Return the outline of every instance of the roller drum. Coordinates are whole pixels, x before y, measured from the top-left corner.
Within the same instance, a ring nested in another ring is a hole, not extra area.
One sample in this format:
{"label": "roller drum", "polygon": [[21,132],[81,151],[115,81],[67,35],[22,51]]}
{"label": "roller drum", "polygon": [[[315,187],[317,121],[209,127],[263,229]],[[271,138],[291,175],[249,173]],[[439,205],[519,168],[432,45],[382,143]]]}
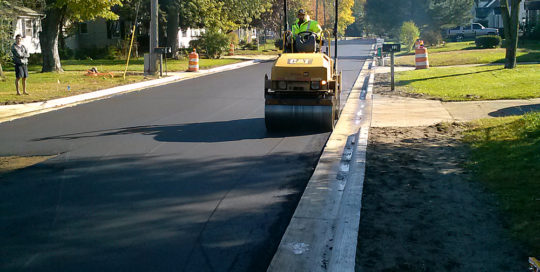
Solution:
{"label": "roller drum", "polygon": [[268,130],[272,130],[288,128],[295,128],[312,129],[326,131],[332,131],[334,126],[335,113],[332,106],[311,106],[289,105],[265,105],[265,122]]}

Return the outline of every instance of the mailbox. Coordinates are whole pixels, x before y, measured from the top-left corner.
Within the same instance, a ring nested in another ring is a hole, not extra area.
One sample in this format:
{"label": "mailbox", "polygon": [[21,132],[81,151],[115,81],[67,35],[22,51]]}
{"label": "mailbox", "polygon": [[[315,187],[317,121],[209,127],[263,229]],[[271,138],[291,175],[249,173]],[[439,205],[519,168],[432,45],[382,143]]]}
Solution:
{"label": "mailbox", "polygon": [[400,50],[400,44],[398,43],[384,43],[383,46],[383,52],[388,53],[395,52],[399,52]]}
{"label": "mailbox", "polygon": [[156,47],[154,50],[155,53],[159,54],[163,54],[170,53],[172,52],[171,47]]}

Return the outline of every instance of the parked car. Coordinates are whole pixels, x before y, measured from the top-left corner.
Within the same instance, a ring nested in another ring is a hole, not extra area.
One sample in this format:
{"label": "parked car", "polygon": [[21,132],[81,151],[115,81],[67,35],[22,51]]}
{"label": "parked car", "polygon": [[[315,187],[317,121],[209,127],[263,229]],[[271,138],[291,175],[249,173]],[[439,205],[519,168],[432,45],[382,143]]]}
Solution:
{"label": "parked car", "polygon": [[466,27],[460,26],[447,30],[447,37],[455,40],[456,41],[460,41],[467,38],[475,38],[476,36],[489,35],[499,35],[498,29],[492,28],[487,28],[482,25],[478,23],[474,23]]}

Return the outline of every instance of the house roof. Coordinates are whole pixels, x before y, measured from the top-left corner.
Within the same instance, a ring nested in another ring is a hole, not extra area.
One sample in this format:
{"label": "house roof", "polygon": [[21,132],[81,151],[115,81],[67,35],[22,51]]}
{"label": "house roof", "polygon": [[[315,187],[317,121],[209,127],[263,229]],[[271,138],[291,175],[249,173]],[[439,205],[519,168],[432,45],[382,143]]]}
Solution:
{"label": "house roof", "polygon": [[33,17],[44,16],[44,14],[40,13],[29,8],[25,7],[18,6],[7,3],[3,3],[1,11],[0,9],[0,15],[4,15],[23,16],[29,16]]}
{"label": "house roof", "polygon": [[526,1],[525,4],[525,9],[528,10],[540,10],[540,0],[532,0],[530,1]]}

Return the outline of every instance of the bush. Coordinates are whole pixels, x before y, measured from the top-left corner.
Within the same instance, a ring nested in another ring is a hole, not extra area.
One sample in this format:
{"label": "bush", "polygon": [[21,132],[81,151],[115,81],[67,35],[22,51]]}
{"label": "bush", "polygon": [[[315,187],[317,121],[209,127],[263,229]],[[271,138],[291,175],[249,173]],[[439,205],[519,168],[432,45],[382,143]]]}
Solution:
{"label": "bush", "polygon": [[119,57],[121,52],[120,51],[116,46],[107,46],[109,47],[96,48],[98,47],[87,48],[81,49],[76,51],[74,55],[76,59],[114,59]]}
{"label": "bush", "polygon": [[476,47],[485,48],[492,48],[499,47],[501,43],[501,37],[497,35],[485,35],[487,36],[482,36],[476,37],[475,41]]}
{"label": "bush", "polygon": [[203,44],[201,40],[199,39],[194,39],[189,42],[189,48],[188,53],[192,52],[194,48],[195,49],[198,51],[202,51],[203,49]]}
{"label": "bush", "polygon": [[413,21],[407,21],[409,22],[404,22],[401,28],[400,35],[400,42],[407,48],[407,52],[411,50],[420,33],[418,28]]}
{"label": "bush", "polygon": [[60,48],[58,48],[60,58],[63,60],[73,59],[75,56],[75,51],[67,47],[63,48],[58,47]]}
{"label": "bush", "polygon": [[240,47],[244,50],[257,50],[257,43],[258,42],[254,41],[250,43],[246,43],[244,46]]}
{"label": "bush", "polygon": [[30,56],[28,60],[28,64],[33,65],[41,65],[42,63],[42,54],[40,53],[33,53],[35,54],[30,54]]}
{"label": "bush", "polygon": [[530,37],[531,39],[540,40],[540,24],[537,24],[536,26],[531,29],[530,33]]}
{"label": "bush", "polygon": [[229,37],[225,34],[215,30],[209,30],[200,37],[201,46],[204,48],[209,58],[220,58],[222,54],[228,51],[229,47]]}
{"label": "bush", "polygon": [[429,31],[422,32],[421,37],[421,38],[424,42],[425,45],[429,45],[434,46],[439,45],[443,40],[441,33],[436,31],[431,30]]}
{"label": "bush", "polygon": [[0,53],[0,66],[1,64],[3,68],[10,67],[14,66],[13,65],[12,57],[9,55],[8,54],[4,54]]}

